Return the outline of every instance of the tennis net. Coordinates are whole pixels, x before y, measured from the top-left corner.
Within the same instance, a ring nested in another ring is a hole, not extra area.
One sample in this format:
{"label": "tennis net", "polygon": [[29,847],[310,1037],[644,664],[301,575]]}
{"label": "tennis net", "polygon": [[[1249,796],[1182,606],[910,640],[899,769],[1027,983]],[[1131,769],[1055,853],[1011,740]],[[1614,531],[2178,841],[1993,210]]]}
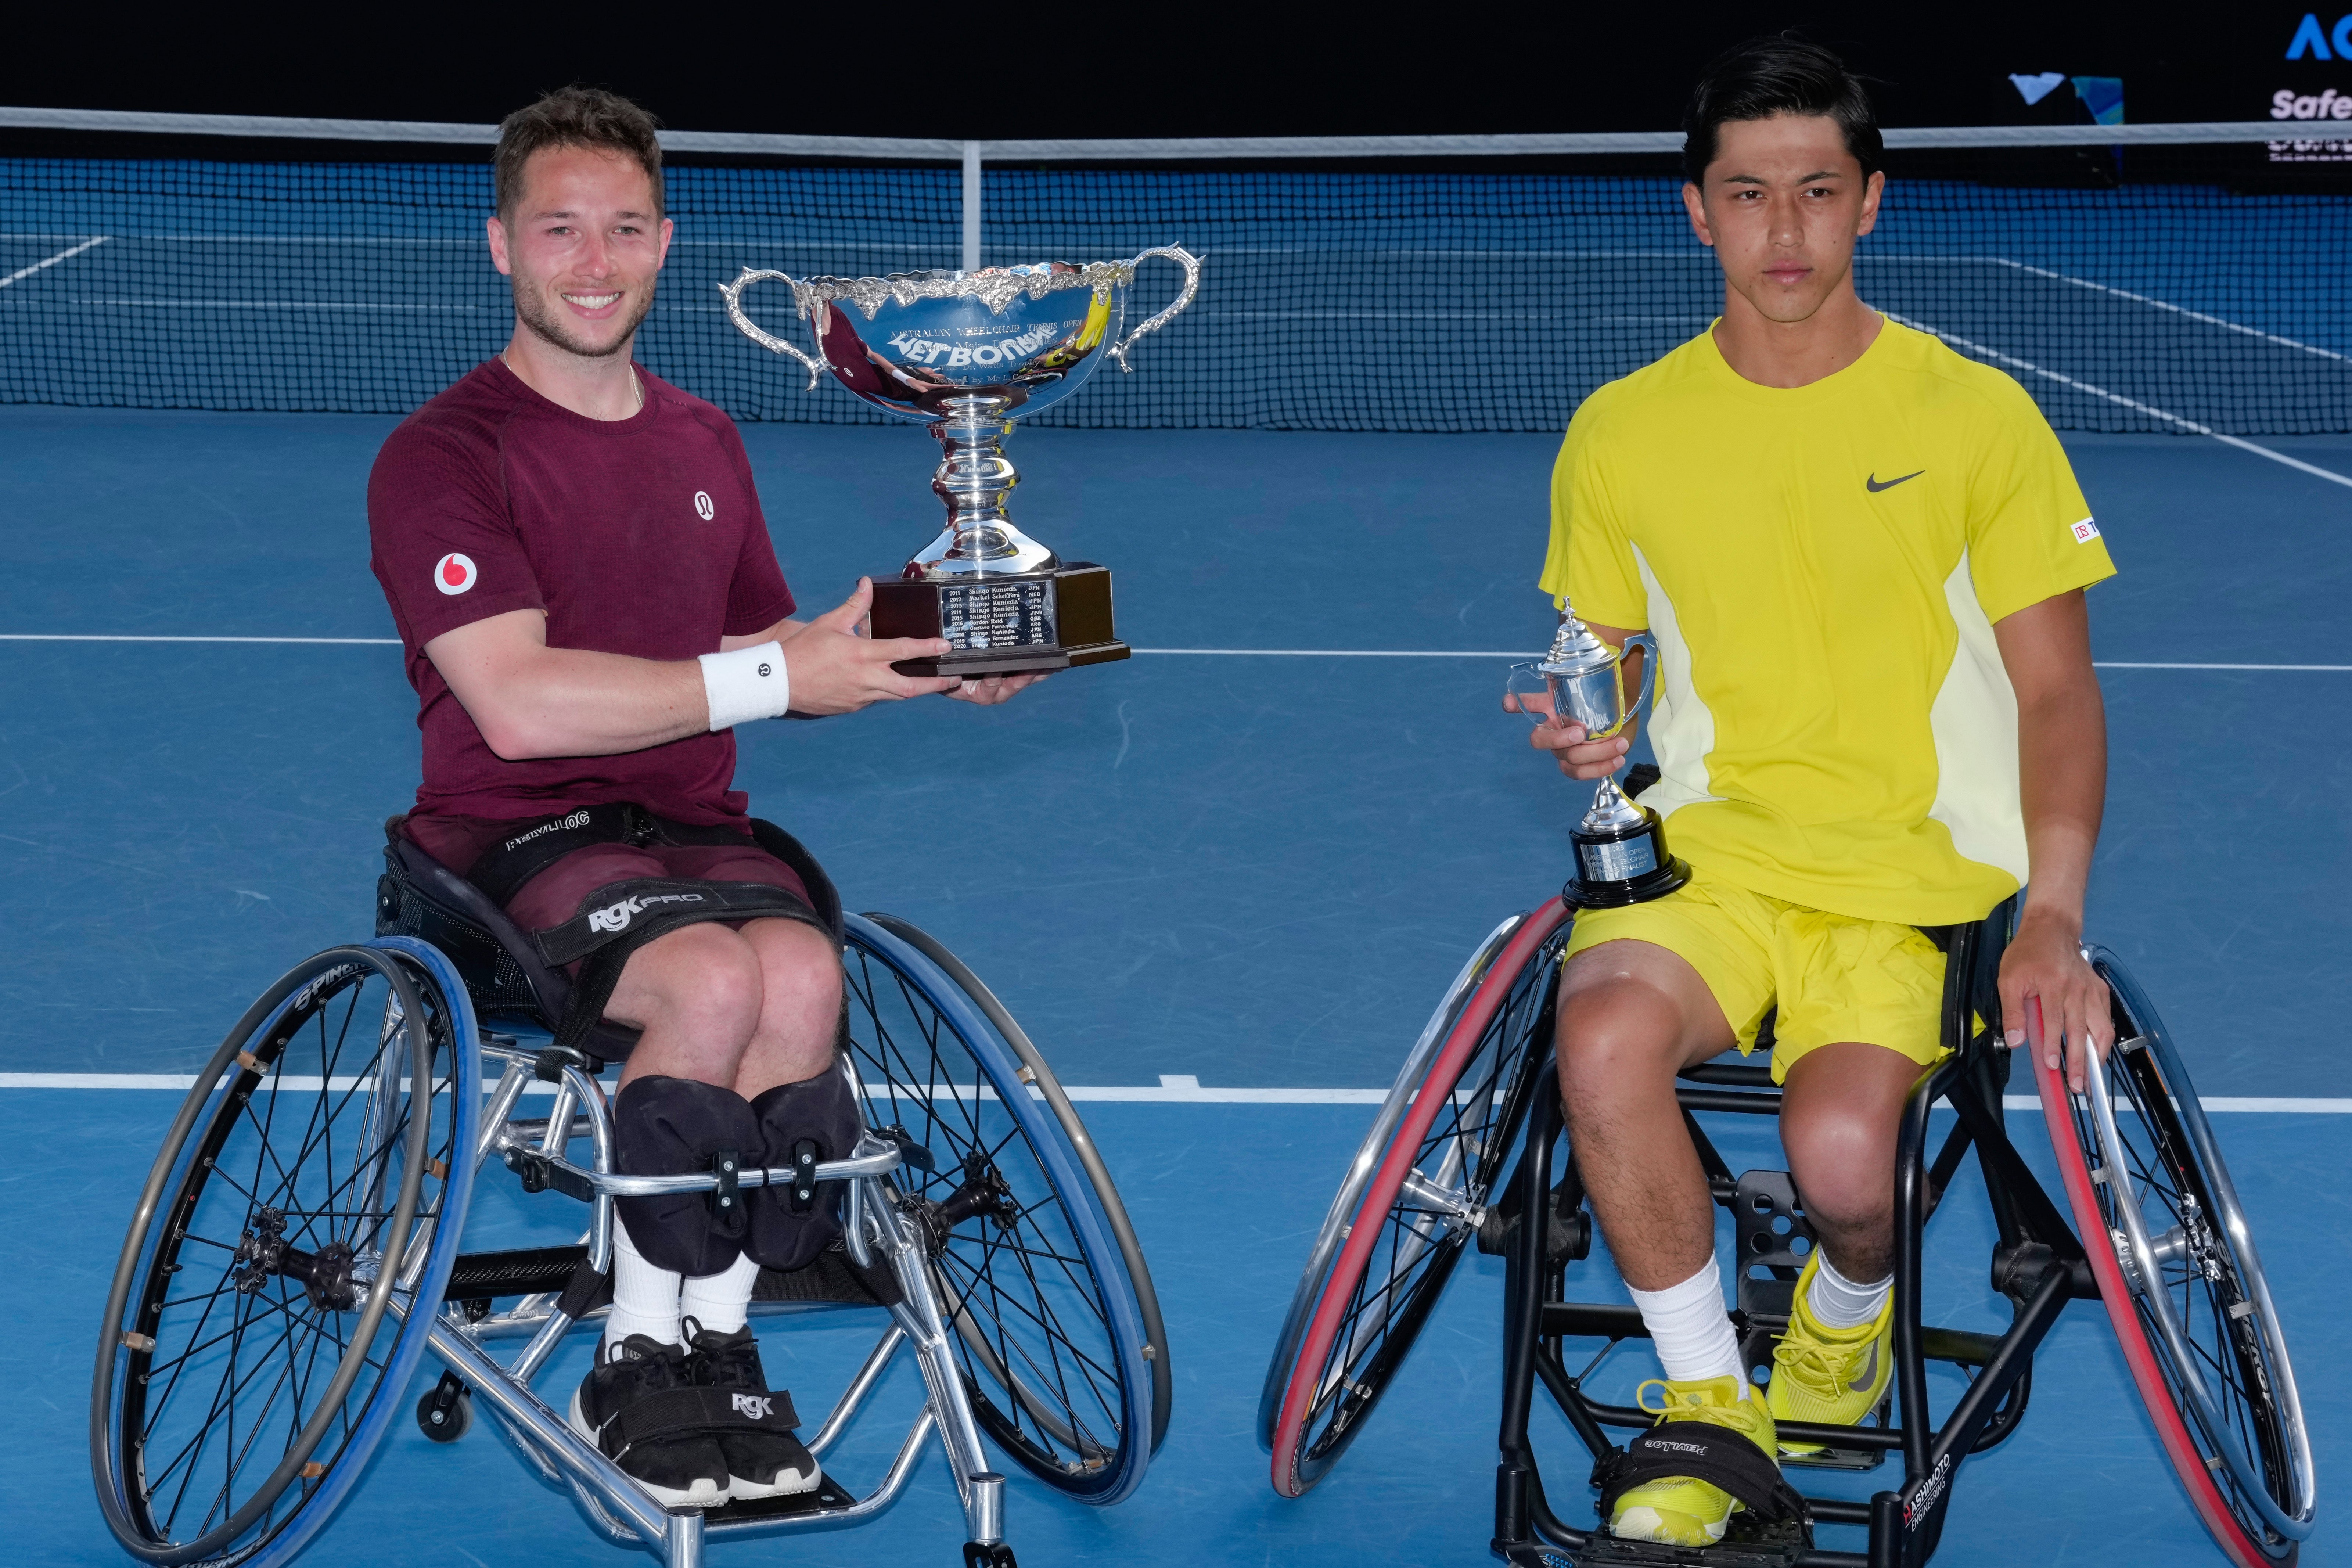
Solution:
{"label": "tennis net", "polygon": [[[1139,347],[1135,375],[1104,374],[1041,421],[1092,426],[1210,426],[1448,432],[1559,430],[1585,394],[1702,331],[1721,304],[1720,274],[1683,218],[1673,135],[1066,143],[964,143],[665,133],[677,237],[638,349],[644,363],[741,419],[865,423],[885,417],[748,342],[728,323],[715,286],[746,266],[854,276],[960,265],[974,167],[981,263],[1109,259],[1178,242],[1205,259],[1201,297],[1179,324]],[[0,403],[405,413],[497,351],[512,327],[506,286],[486,256],[489,128],[0,110]],[[2281,126],[2214,125],[1890,132],[1890,184],[1877,230],[1861,243],[1856,282],[1868,301],[2019,377],[2060,428],[2249,435],[2352,431],[2352,142],[2290,137]],[[1136,286],[1138,311],[1172,296],[1176,269],[1147,267]],[[780,289],[757,296],[772,330],[804,342]]]}

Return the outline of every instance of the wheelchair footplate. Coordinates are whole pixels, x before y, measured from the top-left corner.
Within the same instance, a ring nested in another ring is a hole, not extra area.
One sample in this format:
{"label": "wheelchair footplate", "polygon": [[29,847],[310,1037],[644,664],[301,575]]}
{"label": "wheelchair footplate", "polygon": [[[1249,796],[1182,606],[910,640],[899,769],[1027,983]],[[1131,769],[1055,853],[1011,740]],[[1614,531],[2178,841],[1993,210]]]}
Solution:
{"label": "wheelchair footplate", "polygon": [[840,1508],[853,1505],[859,1500],[837,1487],[830,1477],[820,1471],[817,1487],[807,1490],[767,1498],[730,1502],[717,1508],[698,1510],[709,1525],[770,1520],[826,1508]]}
{"label": "wheelchair footplate", "polygon": [[1723,1540],[1703,1548],[1615,1539],[1598,1528],[1584,1549],[1570,1553],[1549,1546],[1522,1545],[1510,1548],[1507,1557],[1518,1568],[1794,1568],[1801,1555],[1812,1549],[1809,1531],[1800,1520],[1783,1520],[1764,1523],[1736,1515]]}

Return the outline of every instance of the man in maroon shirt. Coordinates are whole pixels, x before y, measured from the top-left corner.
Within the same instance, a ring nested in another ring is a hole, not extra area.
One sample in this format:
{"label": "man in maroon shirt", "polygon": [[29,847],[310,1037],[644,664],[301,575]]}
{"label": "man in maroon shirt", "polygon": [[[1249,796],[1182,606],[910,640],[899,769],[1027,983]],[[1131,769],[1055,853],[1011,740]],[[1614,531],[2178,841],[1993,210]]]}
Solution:
{"label": "man in maroon shirt", "polygon": [[[526,931],[608,915],[642,879],[746,885],[771,908],[761,919],[676,925],[603,972],[605,1018],[643,1031],[628,1058],[614,1107],[620,1167],[651,1173],[706,1168],[714,1150],[777,1152],[811,1137],[838,1158],[856,1133],[856,1110],[834,1056],[844,989],[838,949],[795,871],[755,844],[734,774],[733,723],[784,714],[830,715],[936,692],[982,704],[1004,700],[1034,677],[972,682],[899,676],[892,662],[947,651],[945,641],[866,637],[868,583],[828,613],[801,623],[771,544],[742,443],[726,415],[634,365],[631,352],[671,237],[653,121],[624,99],[571,88],[507,119],[496,156],[497,213],[487,224],[492,261],[510,278],[518,323],[505,351],[418,410],[387,439],[370,479],[373,564],[399,626],[423,733],[423,785],[403,831],[435,858],[490,890]],[[678,1392],[698,1386],[767,1392],[745,1316],[758,1267],[804,1264],[831,1233],[771,1187],[754,1192],[730,1234],[698,1200],[624,1200],[615,1236],[614,1302],[596,1365],[572,1403],[572,1423],[672,1507],[697,1507],[813,1488],[818,1471],[782,1418],[681,1423]],[[590,817],[631,825],[543,865],[515,858],[519,845],[564,843]]]}

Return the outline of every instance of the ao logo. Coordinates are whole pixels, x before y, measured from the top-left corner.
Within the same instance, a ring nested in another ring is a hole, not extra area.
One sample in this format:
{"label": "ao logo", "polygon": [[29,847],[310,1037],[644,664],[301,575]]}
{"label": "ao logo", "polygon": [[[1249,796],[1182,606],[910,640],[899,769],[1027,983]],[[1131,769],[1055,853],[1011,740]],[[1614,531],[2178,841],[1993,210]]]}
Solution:
{"label": "ao logo", "polygon": [[475,562],[463,553],[452,552],[443,556],[436,563],[434,573],[434,584],[444,595],[456,595],[468,591],[479,578]]}
{"label": "ao logo", "polygon": [[706,521],[712,520],[715,515],[715,504],[707,491],[698,490],[693,497],[693,505],[698,515]]}
{"label": "ao logo", "polygon": [[2298,24],[2285,54],[2285,59],[2292,61],[2307,57],[2320,60],[2337,58],[2352,59],[2352,13],[2340,16],[2329,32],[2324,34],[2316,13],[2306,13]]}

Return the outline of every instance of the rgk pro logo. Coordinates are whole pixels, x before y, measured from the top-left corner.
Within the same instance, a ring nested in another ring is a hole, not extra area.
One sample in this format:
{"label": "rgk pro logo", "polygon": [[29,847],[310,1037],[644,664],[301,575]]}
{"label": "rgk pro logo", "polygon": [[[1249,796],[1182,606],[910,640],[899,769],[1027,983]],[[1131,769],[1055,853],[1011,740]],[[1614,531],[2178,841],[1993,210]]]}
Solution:
{"label": "rgk pro logo", "polygon": [[748,1419],[756,1421],[767,1418],[772,1412],[772,1398],[737,1394],[731,1396],[731,1406]]}
{"label": "rgk pro logo", "polygon": [[651,906],[671,902],[703,902],[702,894],[678,893],[667,895],[632,896],[602,909],[590,911],[588,918],[591,931],[619,932],[626,929],[635,916]]}

